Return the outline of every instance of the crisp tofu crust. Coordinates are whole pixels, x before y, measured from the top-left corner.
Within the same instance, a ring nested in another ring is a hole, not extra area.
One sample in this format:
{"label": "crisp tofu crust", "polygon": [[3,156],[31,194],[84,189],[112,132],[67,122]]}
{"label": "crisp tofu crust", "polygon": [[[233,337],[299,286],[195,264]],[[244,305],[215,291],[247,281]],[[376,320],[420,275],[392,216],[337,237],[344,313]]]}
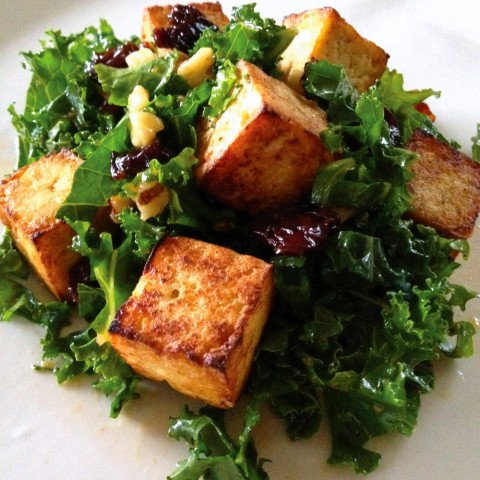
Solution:
{"label": "crisp tofu crust", "polygon": [[285,82],[297,91],[303,91],[301,84],[301,78],[304,74],[305,64],[314,60],[325,60],[333,64],[342,65],[345,69],[347,76],[355,88],[361,92],[365,92],[382,74],[386,67],[389,56],[385,51],[374,43],[361,36],[336,10],[330,7],[325,7],[305,11],[285,17],[283,21],[284,26],[297,29],[298,33],[291,43],[283,53],[278,65],[279,70],[283,73]]}
{"label": "crisp tofu crust", "polygon": [[80,256],[69,249],[75,232],[64,222],[54,216],[70,191],[74,173],[83,161],[69,151],[64,150],[59,153],[48,155],[18,170],[0,184],[0,219],[10,231],[16,246],[22,253],[42,280],[58,300],[72,300],[68,288],[70,268],[79,261]]}
{"label": "crisp tofu crust", "polygon": [[237,65],[239,90],[236,98],[216,120],[212,122],[202,119],[197,130],[198,142],[197,155],[199,162],[195,170],[196,180],[203,189],[215,199],[233,208],[254,215],[294,203],[303,198],[311,189],[315,175],[320,165],[331,160],[331,156],[324,145],[320,135],[328,126],[325,112],[312,102],[307,100],[282,82],[267,75],[259,68],[248,62],[241,60]]}
{"label": "crisp tofu crust", "polygon": [[417,222],[434,228],[440,233],[450,238],[469,238],[473,233],[476,221],[480,211],[480,164],[476,163],[466,155],[422,130],[418,129],[413,134],[405,148],[418,154],[418,158],[411,164],[412,180],[408,183],[408,188],[411,195],[411,210],[408,215]]}
{"label": "crisp tofu crust", "polygon": [[[143,10],[143,14],[141,32],[141,41],[151,41],[151,37],[154,30],[158,28],[166,28],[171,26],[170,21],[168,17],[175,5],[171,4],[172,5],[156,5],[147,7]],[[222,28],[229,23],[229,18],[223,13],[222,6],[217,2],[201,2],[197,3],[188,3],[198,10],[211,22],[219,28]]]}
{"label": "crisp tofu crust", "polygon": [[165,380],[176,390],[220,408],[232,407],[239,396],[249,373],[254,353],[270,310],[273,294],[273,267],[262,260],[211,244],[183,237],[168,237],[155,248],[132,295],[119,310],[109,329],[111,344],[134,370],[145,377],[159,381]]}

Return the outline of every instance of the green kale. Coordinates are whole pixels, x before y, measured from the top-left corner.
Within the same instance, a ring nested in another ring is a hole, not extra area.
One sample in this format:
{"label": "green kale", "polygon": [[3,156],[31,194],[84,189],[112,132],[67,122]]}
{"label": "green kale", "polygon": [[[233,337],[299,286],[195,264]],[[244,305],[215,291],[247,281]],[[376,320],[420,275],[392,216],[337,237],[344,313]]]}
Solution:
{"label": "green kale", "polygon": [[378,88],[379,97],[385,107],[393,113],[399,124],[403,142],[407,141],[416,128],[421,128],[435,134],[439,134],[428,117],[418,111],[415,107],[428,98],[432,96],[439,97],[441,93],[430,89],[405,91],[403,87],[403,75],[395,71],[391,71],[387,69],[382,76],[379,83]]}
{"label": "green kale", "polygon": [[104,113],[99,110],[100,99],[95,85],[86,68],[94,53],[121,44],[106,21],[101,21],[99,28],[89,27],[78,34],[65,36],[57,31],[46,32],[46,39],[42,41],[42,50],[38,53],[24,52],[25,66],[33,73],[27,94],[25,108],[23,114],[17,113],[13,105],[9,108],[13,123],[18,133],[19,143],[18,167],[23,166],[49,153],[65,148],[74,149],[88,132],[107,132],[113,125],[113,117]]}
{"label": "green kale", "polygon": [[111,177],[111,158],[113,152],[123,152],[129,148],[129,132],[127,120],[125,116],[110,132],[100,138],[93,139],[90,153],[74,174],[72,189],[55,216],[60,219],[67,218],[72,221],[80,220],[87,221],[93,220],[100,207],[106,206],[110,198],[120,191],[121,185]]}
{"label": "green kale", "polygon": [[177,469],[167,479],[172,480],[187,480],[201,478],[208,480],[266,480],[268,476],[261,466],[266,460],[258,460],[251,432],[260,420],[259,406],[257,401],[252,400],[248,406],[245,413],[243,430],[239,436],[239,445],[235,444],[228,434],[224,422],[224,411],[208,407],[202,408],[198,414],[191,412],[187,407],[183,408],[179,417],[170,419],[169,435],[178,440],[182,438],[188,443],[190,452],[189,458],[177,464]]}
{"label": "green kale", "polygon": [[9,232],[5,231],[2,236],[0,246],[0,320],[5,321],[9,320],[16,314],[32,319],[36,317],[38,305],[31,291],[23,285],[23,281],[27,279],[30,273],[29,269],[26,262],[20,253],[14,248],[12,239]]}
{"label": "green kale", "polygon": [[276,75],[276,64],[281,54],[288,46],[295,36],[295,31],[279,25],[272,19],[263,19],[255,9],[255,4],[247,4],[233,9],[230,23],[222,30],[206,29],[195,45],[194,51],[202,47],[208,47],[213,49],[216,61],[216,75],[208,106],[204,111],[204,116],[214,118],[221,114],[236,95],[237,74],[235,65],[241,58],[255,64],[271,75]]}
{"label": "green kale", "polygon": [[136,176],[132,181],[124,183],[123,190],[128,195],[135,194],[138,185],[142,182],[150,182],[154,181],[167,188],[170,200],[165,213],[159,218],[160,224],[168,228],[169,233],[185,231],[195,232],[197,236],[201,234],[206,234],[214,228],[217,223],[232,223],[236,220],[233,212],[229,209],[211,204],[201,194],[194,178],[193,169],[198,161],[192,148],[185,148],[179,154],[163,164],[154,159],[149,164],[148,168]]}
{"label": "green kale", "polygon": [[207,29],[196,43],[194,50],[203,47],[209,47],[214,50],[217,62],[222,63],[228,60],[234,64],[241,59],[254,63],[262,68],[268,73],[272,73],[279,56],[287,47],[295,36],[295,32],[277,24],[273,19],[263,19],[255,9],[255,4],[247,4],[233,9],[230,23],[222,30]]}
{"label": "green kale", "polygon": [[327,164],[319,169],[314,184],[311,195],[311,203],[327,206],[335,207],[352,208],[361,212],[380,206],[387,196],[392,185],[388,181],[379,179],[373,179],[367,183],[362,171],[358,168],[354,158],[350,157]]}
{"label": "green kale", "polygon": [[64,379],[69,379],[76,375],[81,374],[95,375],[96,379],[92,383],[92,387],[108,396],[114,395],[111,402],[110,415],[113,419],[118,417],[124,405],[128,402],[139,397],[136,388],[141,379],[113,348],[109,342],[100,344],[90,328],[67,336],[68,349],[65,353],[66,365],[71,361],[71,365]]}
{"label": "green kale", "polygon": [[204,110],[203,115],[206,117],[216,118],[225,110],[228,105],[236,96],[237,74],[235,65],[230,60],[226,60],[218,69],[215,80],[208,103],[208,105]]}
{"label": "green kale", "polygon": [[[433,384],[432,364],[440,355],[459,357],[471,355],[474,329],[470,323],[454,320],[454,309],[465,305],[476,294],[451,284],[443,277],[426,281],[422,287],[410,285],[404,271],[393,269],[388,249],[380,238],[369,238],[358,232],[341,232],[337,239],[333,237],[324,254],[296,260],[286,257],[274,259],[278,299],[257,356],[250,386],[255,396],[268,399],[275,413],[283,420],[291,439],[310,437],[326,417],[332,433],[332,451],[330,462],[336,464],[351,464],[357,472],[367,473],[377,466],[380,455],[365,448],[365,444],[373,437],[393,431],[409,436],[415,427],[419,404],[419,395],[431,391]],[[430,264],[423,263],[425,276],[432,276]],[[436,272],[449,272],[446,266],[435,265]],[[444,264],[452,263],[451,259],[444,257]]]}
{"label": "green kale", "polygon": [[[311,202],[321,207],[344,207],[350,212],[341,230],[330,237],[322,251],[300,258],[274,257],[277,302],[260,347],[250,381],[250,390],[260,398],[267,398],[292,439],[310,436],[325,418],[329,422],[332,436],[331,464],[352,465],[356,472],[368,473],[377,467],[381,455],[364,447],[371,438],[393,431],[409,436],[415,427],[421,394],[429,392],[433,386],[432,364],[439,356],[462,357],[471,355],[474,329],[470,322],[454,321],[454,312],[475,296],[474,292],[449,283],[448,278],[459,265],[453,258],[458,251],[468,255],[468,244],[440,237],[434,230],[403,219],[410,200],[406,187],[409,178],[408,165],[415,155],[402,148],[415,128],[432,129],[430,120],[414,108],[434,91],[404,92],[402,76],[388,70],[375,86],[361,96],[353,90],[341,68],[324,62],[308,64],[303,82],[306,93],[325,108],[331,122],[324,138],[331,149],[345,157],[319,169],[311,195]],[[401,138],[393,138],[385,113],[387,108],[398,118]]]}
{"label": "green kale", "polygon": [[45,328],[45,335],[41,342],[43,351],[42,356],[43,365],[36,368],[53,370],[58,382],[62,383],[80,374],[94,375],[93,387],[108,396],[113,395],[110,413],[112,417],[117,417],[125,403],[138,396],[135,391],[139,378],[112,348],[109,343],[99,344],[96,340],[96,335],[88,325],[65,335],[65,327],[71,328],[72,324],[76,327],[78,322],[71,323],[71,307],[65,303],[53,301],[45,303],[39,301],[31,290],[21,282],[26,278],[26,267],[19,253],[13,246],[10,236],[5,233],[0,246],[0,320],[10,320],[13,315],[21,316]]}
{"label": "green kale", "polygon": [[178,58],[178,53],[172,53],[163,57],[159,57],[152,61],[134,67],[122,68],[118,68],[100,64],[94,66],[98,76],[98,80],[104,92],[108,94],[108,102],[112,104],[124,107],[127,105],[128,97],[136,85],[142,85],[150,94],[152,98],[156,93],[161,93],[172,77]]}
{"label": "green kale", "polygon": [[208,103],[212,93],[212,85],[210,81],[206,81],[189,91],[181,100],[179,104],[176,108],[158,110],[166,125],[165,134],[171,138],[175,138],[178,145],[179,149],[191,148],[196,149],[197,135],[195,126],[198,118],[206,104]]}
{"label": "green kale", "polygon": [[133,241],[132,246],[132,252],[145,262],[150,254],[154,246],[166,235],[167,231],[166,226],[162,225],[155,219],[148,221],[142,220],[137,212],[130,208],[126,208],[117,216],[122,229],[126,235],[131,237]]}
{"label": "green kale", "polygon": [[104,296],[104,305],[90,326],[97,336],[104,337],[110,324],[119,308],[131,294],[141,273],[142,265],[133,251],[132,244],[132,236],[127,236],[118,246],[114,246],[111,234],[104,232],[99,234],[91,228],[90,222],[68,222],[77,234],[72,241],[72,249],[89,260],[91,281],[97,282]]}
{"label": "green kale", "polygon": [[[385,115],[384,96],[395,114],[400,113],[403,124],[412,126],[420,116],[426,126],[430,125],[428,118],[418,112],[412,105],[433,92],[425,91],[412,93],[403,91],[403,79],[396,73],[385,73],[375,86],[361,96],[352,88],[346,77],[342,67],[322,62],[308,64],[303,82],[307,94],[325,107],[331,124],[324,136],[325,142],[333,152],[341,153],[343,158],[331,165],[326,165],[320,169],[312,192],[312,202],[331,207],[344,207],[352,209],[353,219],[368,224],[370,233],[400,219],[408,209],[410,200],[406,184],[410,177],[408,165],[415,159],[415,155],[401,147],[410,137],[406,132],[401,138],[392,138],[390,126]],[[400,99],[395,103],[388,97],[393,89]]]}

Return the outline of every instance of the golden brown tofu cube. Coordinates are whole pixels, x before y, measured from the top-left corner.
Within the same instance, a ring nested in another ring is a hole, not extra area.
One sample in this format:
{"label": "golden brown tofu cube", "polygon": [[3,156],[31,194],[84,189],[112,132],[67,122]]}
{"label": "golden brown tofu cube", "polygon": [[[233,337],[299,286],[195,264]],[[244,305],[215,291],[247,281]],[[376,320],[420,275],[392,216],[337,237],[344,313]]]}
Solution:
{"label": "golden brown tofu cube", "polygon": [[0,219],[10,231],[15,244],[29,262],[40,278],[59,300],[72,300],[68,289],[70,268],[79,261],[80,256],[69,249],[75,232],[64,222],[55,218],[55,214],[70,191],[74,173],[81,163],[81,159],[65,150],[59,153],[46,156],[37,161],[20,169],[0,184]]}
{"label": "golden brown tofu cube", "polygon": [[273,210],[299,200],[310,191],[317,171],[321,164],[332,160],[320,136],[328,126],[325,112],[283,83],[265,74],[261,69],[245,61],[240,61],[237,65],[239,89],[236,98],[213,123],[206,120],[200,123],[198,130],[198,164],[195,171],[197,182],[215,199],[231,207],[254,215],[264,211]]}
{"label": "golden brown tofu cube", "polygon": [[304,73],[305,64],[314,60],[325,60],[333,64],[341,65],[345,68],[346,74],[354,87],[361,92],[367,91],[382,74],[386,67],[389,56],[385,51],[374,43],[364,38],[331,7],[313,9],[285,17],[283,21],[284,26],[297,29],[298,33],[284,52],[278,66],[284,77],[284,81],[297,91],[303,91],[300,81]]}
{"label": "golden brown tofu cube", "polygon": [[[171,26],[170,24],[169,15],[174,7],[176,5],[156,5],[144,8],[143,15],[141,33],[141,41],[151,41],[153,31],[158,28],[166,28]],[[195,2],[189,4],[198,10],[211,22],[220,29],[229,23],[229,18],[223,13],[222,6],[217,2],[202,2],[196,3]]]}
{"label": "golden brown tofu cube", "polygon": [[119,310],[109,329],[112,345],[133,369],[145,377],[159,381],[165,380],[176,390],[220,408],[227,408],[234,405],[240,394],[249,373],[254,353],[270,310],[273,294],[273,271],[271,265],[257,258],[240,254],[222,247],[183,237],[170,237],[159,244],[152,254],[132,295]]}
{"label": "golden brown tofu cube", "polygon": [[411,165],[413,177],[408,186],[412,199],[409,216],[419,223],[435,228],[440,233],[450,238],[466,238],[472,235],[480,209],[480,165],[461,152],[418,128],[413,134],[406,148],[418,154],[418,158]]}

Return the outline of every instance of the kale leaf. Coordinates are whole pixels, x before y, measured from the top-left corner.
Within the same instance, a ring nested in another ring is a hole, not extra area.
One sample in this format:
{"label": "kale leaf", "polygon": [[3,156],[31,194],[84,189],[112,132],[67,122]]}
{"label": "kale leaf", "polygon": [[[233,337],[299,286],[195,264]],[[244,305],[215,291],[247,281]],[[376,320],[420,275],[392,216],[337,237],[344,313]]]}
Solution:
{"label": "kale leaf", "polygon": [[221,63],[227,60],[234,64],[241,59],[254,63],[262,68],[268,73],[272,73],[279,56],[287,47],[295,36],[295,32],[277,24],[274,20],[268,18],[264,19],[255,9],[255,4],[247,4],[233,9],[230,23],[222,30],[206,29],[196,43],[194,50],[203,47],[209,47],[214,50],[217,61]]}
{"label": "kale leaf", "polygon": [[182,438],[188,443],[190,452],[188,459],[178,463],[175,471],[166,478],[170,480],[187,480],[201,478],[208,480],[266,480],[268,476],[261,466],[266,460],[258,459],[251,432],[260,420],[259,402],[253,399],[248,405],[244,417],[244,424],[243,429],[239,436],[239,444],[234,443],[227,432],[224,421],[224,411],[210,407],[203,407],[197,415],[184,406],[179,417],[170,419],[169,435],[178,440]]}
{"label": "kale leaf", "polygon": [[[140,379],[112,348],[109,343],[99,344],[89,325],[77,327],[79,322],[72,323],[70,306],[65,303],[54,301],[43,303],[37,300],[33,292],[21,282],[26,278],[26,267],[18,251],[14,248],[8,232],[3,236],[0,248],[0,320],[6,321],[11,319],[13,315],[21,316],[45,328],[45,335],[41,342],[42,346],[42,362],[36,369],[48,369],[54,372],[58,382],[62,383],[80,374],[94,375],[93,387],[108,396],[113,395],[110,413],[112,417],[118,416],[124,404],[137,396],[136,387]],[[64,334],[66,326],[71,330],[73,325],[74,329],[69,334]]]}
{"label": "kale leaf", "polygon": [[48,31],[41,44],[43,49],[38,53],[27,52],[23,53],[25,65],[32,73],[31,82],[27,92],[26,105],[22,114],[17,113],[13,104],[9,110],[12,116],[12,122],[18,133],[19,143],[18,167],[31,163],[48,153],[59,151],[63,148],[73,149],[78,146],[84,136],[88,136],[90,132],[107,132],[112,126],[114,121],[111,115],[107,115],[99,109],[100,99],[86,67],[95,53],[120,44],[108,23],[102,19],[98,28],[90,26],[78,34],[65,36],[60,31]]}

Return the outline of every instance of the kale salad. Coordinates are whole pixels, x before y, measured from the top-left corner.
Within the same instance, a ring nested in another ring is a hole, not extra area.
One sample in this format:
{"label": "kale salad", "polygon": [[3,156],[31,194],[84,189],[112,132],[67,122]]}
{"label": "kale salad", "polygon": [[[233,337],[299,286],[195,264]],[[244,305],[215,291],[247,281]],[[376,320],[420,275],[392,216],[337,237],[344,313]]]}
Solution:
{"label": "kale salad", "polygon": [[[139,35],[120,40],[106,19],[73,35],[54,30],[47,31],[38,52],[23,52],[23,62],[32,75],[23,112],[12,104],[8,110],[18,136],[18,169],[54,152],[69,150],[82,159],[69,194],[56,215],[75,231],[71,248],[83,257],[79,267],[71,273],[74,302],[41,301],[27,284],[31,270],[6,229],[0,248],[0,317],[4,322],[21,316],[43,327],[42,354],[36,369],[52,371],[60,384],[82,375],[92,379],[92,388],[111,399],[110,417],[118,418],[126,404],[142,409],[138,386],[144,381],[111,346],[106,333],[116,311],[129,298],[154,247],[166,237],[182,235],[212,243],[265,260],[274,266],[275,301],[254,358],[253,366],[240,403],[232,412],[244,422],[231,429],[229,412],[208,406],[193,410],[186,399],[169,421],[168,437],[186,442],[185,459],[172,466],[171,479],[268,479],[268,461],[256,447],[255,432],[262,424],[262,412],[269,409],[292,441],[308,439],[326,424],[331,434],[329,464],[348,467],[359,473],[372,473],[381,463],[381,454],[368,446],[370,439],[395,432],[409,437],[415,429],[423,395],[434,390],[434,362],[473,356],[474,324],[456,316],[478,293],[451,280],[452,275],[469,256],[469,242],[463,238],[450,238],[409,218],[411,166],[417,155],[405,147],[417,128],[444,142],[449,133],[440,131],[426,103],[441,94],[433,89],[406,90],[402,73],[388,67],[369,90],[361,93],[353,87],[343,67],[323,60],[307,63],[301,82],[306,97],[325,110],[329,125],[321,138],[336,160],[319,167],[310,192],[300,205],[255,219],[212,200],[195,182],[198,121],[219,117],[236,98],[236,62],[248,61],[278,79],[277,61],[295,36],[295,31],[259,14],[254,3],[236,7],[227,26],[219,30],[199,15],[186,35],[181,24],[168,53],[129,67],[125,58],[142,47]],[[146,219],[132,201],[115,211],[115,230],[101,231],[94,226],[97,210],[112,205],[112,199],[134,199],[142,183],[157,182],[169,193],[166,209]],[[146,110],[161,120],[162,126],[148,146],[139,148],[132,145],[129,96],[139,84],[150,94]],[[204,48],[214,50],[213,74],[193,87],[178,73],[179,58]],[[471,158],[480,163],[480,129],[473,139]],[[313,235],[311,226],[321,211],[321,235]]]}

